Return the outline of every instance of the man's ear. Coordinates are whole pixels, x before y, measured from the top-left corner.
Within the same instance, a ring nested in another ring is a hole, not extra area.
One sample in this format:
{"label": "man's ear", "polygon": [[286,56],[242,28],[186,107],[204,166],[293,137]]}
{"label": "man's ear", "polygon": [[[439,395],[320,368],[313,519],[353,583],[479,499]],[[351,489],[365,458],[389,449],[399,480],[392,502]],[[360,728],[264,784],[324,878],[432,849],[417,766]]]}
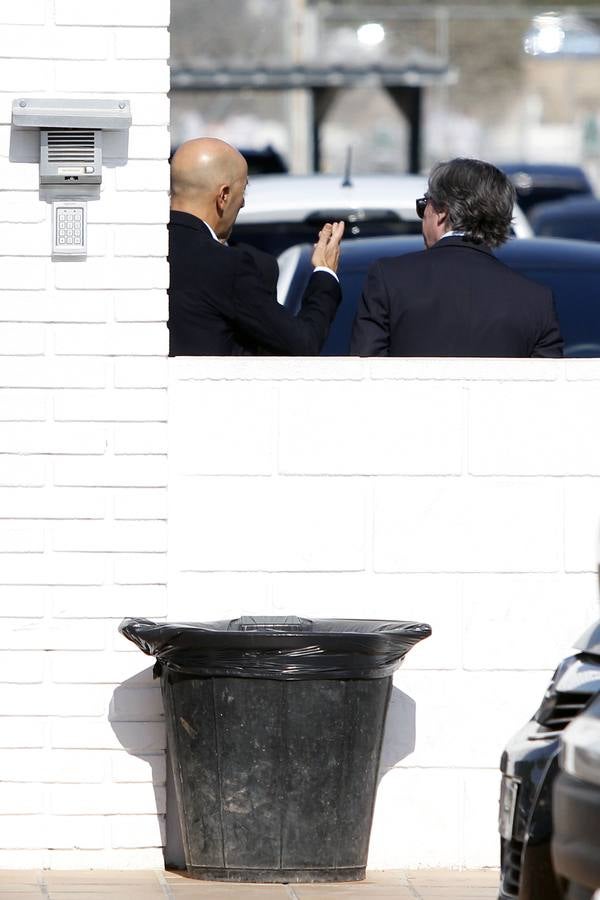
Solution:
{"label": "man's ear", "polygon": [[223,211],[227,205],[230,195],[230,189],[229,185],[224,185],[220,186],[217,196],[217,205],[219,212]]}
{"label": "man's ear", "polygon": [[442,209],[440,210],[436,210],[436,218],[438,226],[444,226],[448,224],[448,209]]}

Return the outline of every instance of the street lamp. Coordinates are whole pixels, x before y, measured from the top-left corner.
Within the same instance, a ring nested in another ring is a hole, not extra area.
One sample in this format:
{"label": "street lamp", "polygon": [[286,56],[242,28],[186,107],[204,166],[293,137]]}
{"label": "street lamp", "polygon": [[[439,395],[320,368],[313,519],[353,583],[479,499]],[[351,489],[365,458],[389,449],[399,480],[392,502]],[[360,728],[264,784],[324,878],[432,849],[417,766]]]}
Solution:
{"label": "street lamp", "polygon": [[373,47],[381,43],[385,38],[385,30],[381,24],[377,23],[365,23],[357,29],[356,33],[358,41],[366,46]]}

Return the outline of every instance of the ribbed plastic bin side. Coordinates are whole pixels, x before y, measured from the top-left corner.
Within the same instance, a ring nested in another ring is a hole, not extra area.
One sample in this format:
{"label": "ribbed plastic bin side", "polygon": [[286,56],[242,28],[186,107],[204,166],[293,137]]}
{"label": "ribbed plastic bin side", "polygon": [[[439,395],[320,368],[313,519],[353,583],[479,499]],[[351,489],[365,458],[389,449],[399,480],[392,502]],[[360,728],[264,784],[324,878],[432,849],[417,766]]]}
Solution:
{"label": "ribbed plastic bin side", "polygon": [[383,728],[392,679],[321,681],[284,681],[231,678],[198,678],[164,671],[161,679],[168,719],[169,754],[174,771],[187,870],[196,878],[253,882],[361,881],[365,873]]}
{"label": "ribbed plastic bin side", "polygon": [[432,632],[427,624],[370,620],[305,620],[292,617],[266,621],[250,617],[229,622],[160,624],[145,620],[124,620],[120,632],[158,660],[168,733],[169,756],[172,764],[187,871],[197,879],[239,882],[321,882],[354,881],[364,879],[384,726],[394,670],[411,647]]}

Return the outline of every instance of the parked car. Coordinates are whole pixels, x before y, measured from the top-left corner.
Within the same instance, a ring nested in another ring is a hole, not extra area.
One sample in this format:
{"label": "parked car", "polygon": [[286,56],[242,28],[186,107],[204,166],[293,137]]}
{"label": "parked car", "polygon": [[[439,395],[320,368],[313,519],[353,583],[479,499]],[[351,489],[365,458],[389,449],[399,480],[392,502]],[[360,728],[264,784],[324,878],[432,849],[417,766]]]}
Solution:
{"label": "parked car", "polygon": [[600,200],[593,197],[569,197],[563,200],[540,204],[531,211],[531,225],[535,234],[539,236],[552,237],[559,237],[600,242]]}
{"label": "parked car", "polygon": [[499,900],[564,900],[563,891],[551,859],[552,809],[552,789],[557,773],[561,733],[581,714],[600,691],[600,619],[581,636],[574,646],[578,652],[562,661],[553,676],[539,708],[531,720],[512,737],[502,755],[501,764],[502,778],[499,815],[499,827],[501,842],[501,874]]}
{"label": "parked car", "polygon": [[600,695],[569,726],[562,735],[559,759],[559,773],[554,785],[553,800],[553,820],[552,859],[565,896],[569,900],[592,900],[595,890],[600,888]]}
{"label": "parked car", "polygon": [[[421,221],[416,214],[415,199],[423,196],[427,188],[427,177],[415,175],[363,175],[340,177],[332,175],[319,174],[310,176],[280,175],[264,176],[250,181],[246,194],[246,205],[240,212],[232,234],[232,242],[244,242],[276,255],[293,245],[305,242],[314,242],[318,231],[326,221],[342,220],[346,222],[345,239],[387,235],[421,235]],[[515,208],[514,230],[517,237],[530,237],[533,233],[523,211]]]}
{"label": "parked car", "polygon": [[[587,242],[537,238],[533,239],[510,240],[496,251],[498,258],[520,273],[551,288],[555,299],[567,357],[600,357],[600,246]],[[348,355],[350,338],[359,297],[370,265],[379,258],[423,250],[422,237],[404,237],[366,238],[360,241],[343,241],[339,274],[343,298],[322,351],[322,355]],[[280,256],[279,301],[294,313],[299,310],[302,296],[312,270],[311,263],[312,244],[290,248]]]}
{"label": "parked car", "polygon": [[269,144],[265,147],[261,148],[240,148],[240,152],[244,157],[248,165],[248,172],[250,177],[258,175],[262,175],[278,173],[287,173],[288,167],[282,155]]}
{"label": "parked car", "polygon": [[573,195],[582,196],[593,196],[593,188],[587,176],[581,167],[573,165],[516,162],[498,165],[511,179],[516,189],[519,205],[525,214],[529,216],[530,212],[536,204],[562,199],[567,196]]}

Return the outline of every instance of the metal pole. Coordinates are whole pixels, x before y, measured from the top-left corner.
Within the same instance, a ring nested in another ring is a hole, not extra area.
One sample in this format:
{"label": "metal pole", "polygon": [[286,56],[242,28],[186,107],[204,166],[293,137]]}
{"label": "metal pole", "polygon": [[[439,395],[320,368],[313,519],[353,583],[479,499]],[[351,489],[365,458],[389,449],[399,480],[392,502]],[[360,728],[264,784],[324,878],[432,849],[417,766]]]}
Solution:
{"label": "metal pole", "polygon": [[[293,173],[304,173],[312,170],[314,158],[313,149],[313,117],[310,93],[307,89],[291,89],[289,93],[290,163],[290,168]],[[293,65],[303,65],[305,58],[305,48],[306,0],[288,0],[288,13],[291,61]]]}

